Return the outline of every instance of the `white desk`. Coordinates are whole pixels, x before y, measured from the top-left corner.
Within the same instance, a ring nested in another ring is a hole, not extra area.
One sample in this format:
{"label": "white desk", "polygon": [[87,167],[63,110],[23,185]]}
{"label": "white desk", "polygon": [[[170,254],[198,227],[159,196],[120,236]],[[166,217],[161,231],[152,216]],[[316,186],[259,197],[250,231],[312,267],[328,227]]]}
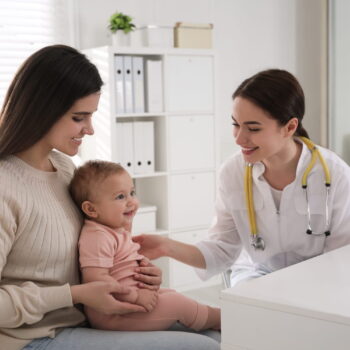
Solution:
{"label": "white desk", "polygon": [[222,320],[222,350],[350,350],[350,245],[259,278],[245,282],[231,289],[224,290],[221,294]]}

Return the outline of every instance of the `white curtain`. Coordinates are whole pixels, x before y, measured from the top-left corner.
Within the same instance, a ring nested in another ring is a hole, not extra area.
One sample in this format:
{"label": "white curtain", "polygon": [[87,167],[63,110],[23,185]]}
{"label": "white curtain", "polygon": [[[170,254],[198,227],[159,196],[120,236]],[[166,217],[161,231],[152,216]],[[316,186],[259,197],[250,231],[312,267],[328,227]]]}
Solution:
{"label": "white curtain", "polygon": [[0,106],[2,105],[5,94],[14,75],[18,68],[25,59],[35,51],[45,46],[58,43],[65,44],[70,44],[73,38],[70,9],[68,1],[73,0],[0,0]]}

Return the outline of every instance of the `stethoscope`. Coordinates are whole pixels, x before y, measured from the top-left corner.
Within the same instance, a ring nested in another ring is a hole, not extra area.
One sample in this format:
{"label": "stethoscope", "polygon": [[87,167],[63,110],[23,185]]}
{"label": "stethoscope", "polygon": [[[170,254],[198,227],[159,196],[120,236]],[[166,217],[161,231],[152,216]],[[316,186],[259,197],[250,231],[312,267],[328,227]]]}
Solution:
{"label": "stethoscope", "polygon": [[[307,146],[311,153],[311,160],[303,174],[301,184],[307,203],[307,219],[308,223],[306,233],[310,235],[325,235],[326,237],[330,235],[329,204],[329,194],[331,183],[330,171],[323,157],[313,142],[305,137],[299,137]],[[312,231],[311,224],[311,218],[310,207],[308,197],[308,190],[307,179],[310,172],[314,166],[317,159],[319,159],[323,169],[325,178],[326,198],[325,211],[326,221],[325,225],[326,229],[324,233],[316,233]],[[244,188],[247,208],[249,220],[250,228],[251,245],[257,250],[265,250],[265,243],[262,237],[258,234],[255,215],[253,197],[253,182],[252,175],[253,163],[247,163],[245,167],[244,182]]]}

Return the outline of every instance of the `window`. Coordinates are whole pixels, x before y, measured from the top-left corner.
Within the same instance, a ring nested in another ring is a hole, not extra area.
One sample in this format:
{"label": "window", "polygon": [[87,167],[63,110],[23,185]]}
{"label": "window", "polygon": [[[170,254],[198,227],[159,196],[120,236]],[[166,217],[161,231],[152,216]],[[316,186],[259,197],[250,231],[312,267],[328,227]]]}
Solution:
{"label": "window", "polygon": [[42,47],[52,44],[62,43],[63,44],[70,44],[73,38],[70,21],[68,0],[0,0],[0,106],[2,105],[6,92],[13,77],[18,68],[24,60],[34,52]]}

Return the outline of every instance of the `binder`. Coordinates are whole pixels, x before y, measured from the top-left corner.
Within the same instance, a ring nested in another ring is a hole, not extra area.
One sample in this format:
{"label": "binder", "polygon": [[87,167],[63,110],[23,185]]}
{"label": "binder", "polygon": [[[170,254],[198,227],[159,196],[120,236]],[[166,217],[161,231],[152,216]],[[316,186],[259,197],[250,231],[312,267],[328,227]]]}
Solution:
{"label": "binder", "polygon": [[136,113],[141,113],[145,112],[144,93],[144,74],[143,59],[144,58],[136,56],[132,57],[132,74],[133,96],[133,112]]}
{"label": "binder", "polygon": [[130,56],[124,56],[124,93],[125,113],[132,113],[133,111],[133,98],[132,77],[132,57]]}
{"label": "binder", "polygon": [[133,122],[122,122],[118,123],[117,132],[117,152],[118,158],[119,163],[131,174],[135,173],[134,172],[134,143],[133,126]]}
{"label": "binder", "polygon": [[124,61],[122,56],[115,56],[114,64],[115,72],[115,79],[116,97],[115,95],[116,101],[116,113],[120,114],[125,113],[124,96]]}
{"label": "binder", "polygon": [[154,142],[154,121],[145,121],[143,122],[133,122],[134,146],[134,170],[135,174],[151,173],[155,171]]}
{"label": "binder", "polygon": [[147,112],[163,112],[163,90],[162,67],[162,61],[158,60],[146,59],[146,68],[147,76],[146,83],[147,81],[146,90],[146,96]]}
{"label": "binder", "polygon": [[148,122],[143,122],[143,135],[144,133],[143,142],[143,150],[144,162],[144,166],[143,168],[145,173],[151,173],[155,171],[155,155],[154,134],[154,122],[152,121],[146,121]]}

